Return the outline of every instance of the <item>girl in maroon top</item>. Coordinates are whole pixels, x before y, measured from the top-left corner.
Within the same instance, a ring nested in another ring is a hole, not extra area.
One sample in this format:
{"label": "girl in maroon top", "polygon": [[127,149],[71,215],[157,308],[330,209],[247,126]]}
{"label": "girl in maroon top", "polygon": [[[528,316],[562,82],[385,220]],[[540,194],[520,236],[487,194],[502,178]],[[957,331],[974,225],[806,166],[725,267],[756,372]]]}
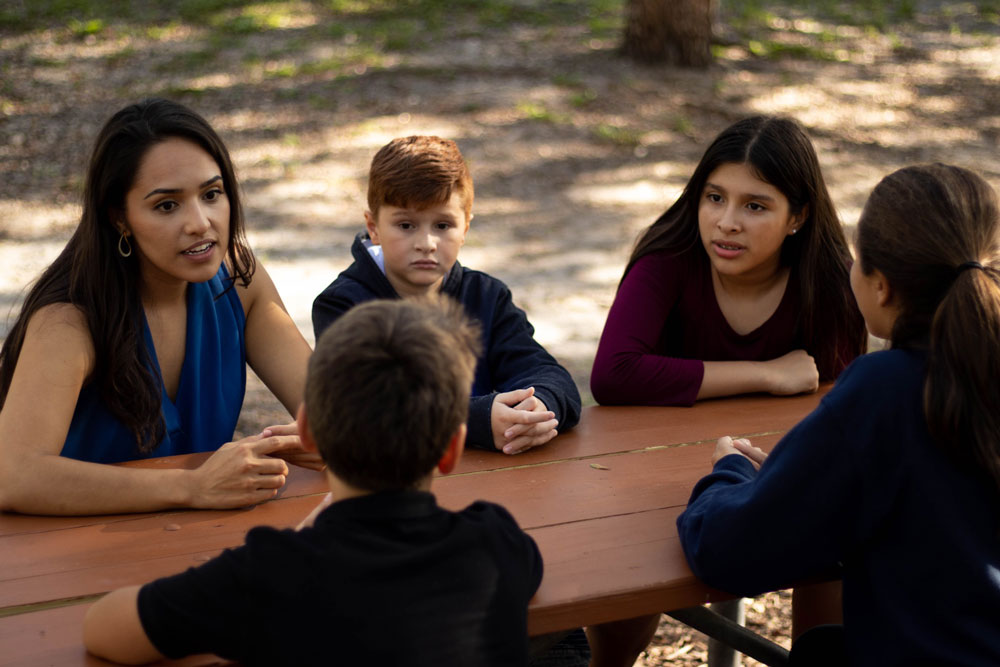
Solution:
{"label": "girl in maroon top", "polygon": [[592,395],[601,404],[692,405],[696,399],[752,392],[791,394],[815,390],[819,381],[834,379],[866,346],[865,326],[849,289],[850,251],[826,187],[813,146],[799,123],[789,119],[758,116],[742,120],[722,132],[706,151],[679,199],[641,236],[629,260],[597,350],[591,380]]}
{"label": "girl in maroon top", "polygon": [[[642,234],[630,258],[598,346],[591,378],[592,395],[601,404],[692,405],[697,399],[753,392],[787,394],[814,391],[821,380],[833,380],[867,345],[866,327],[850,290],[851,254],[824,181],[813,146],[799,123],[789,119],[759,116],[741,120],[721,133],[706,151],[678,200]],[[631,665],[657,628],[657,615],[587,628],[594,666]],[[837,620],[839,613],[839,582],[795,589],[793,600],[793,634],[817,623]],[[732,615],[737,609],[730,605],[721,612]]]}

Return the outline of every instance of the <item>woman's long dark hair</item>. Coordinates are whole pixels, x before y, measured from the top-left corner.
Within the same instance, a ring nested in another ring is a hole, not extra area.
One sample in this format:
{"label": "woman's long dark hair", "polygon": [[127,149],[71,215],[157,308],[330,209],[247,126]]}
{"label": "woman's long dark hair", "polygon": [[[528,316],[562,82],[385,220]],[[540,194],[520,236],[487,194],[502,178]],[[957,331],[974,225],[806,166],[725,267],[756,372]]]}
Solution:
{"label": "woman's long dark hair", "polygon": [[826,185],[812,144],[802,127],[794,120],[778,117],[756,116],[739,121],[722,132],[709,146],[677,201],[640,236],[628,262],[625,275],[641,257],[654,252],[666,251],[676,254],[691,252],[702,262],[709,262],[708,256],[701,248],[698,220],[698,209],[708,176],[723,164],[745,164],[762,180],[776,187],[788,200],[791,214],[808,213],[796,234],[785,238],[780,257],[783,266],[795,267],[801,310],[798,318],[801,336],[807,351],[815,358],[821,379],[831,379],[857,355],[864,353],[867,343],[864,322],[849,289],[850,251]]}
{"label": "woman's long dark hair", "polygon": [[995,192],[978,174],[952,165],[935,164],[907,167],[887,176],[876,186],[864,208],[858,227],[857,242],[861,270],[867,275],[878,269],[884,276],[900,308],[891,333],[892,347],[928,347],[928,368],[924,391],[924,412],[931,435],[959,461],[985,472],[1000,491],[1000,278],[1000,210]]}
{"label": "woman's long dark hair", "polygon": [[215,160],[221,172],[230,207],[228,257],[234,276],[244,286],[249,284],[255,269],[255,260],[245,238],[239,190],[229,152],[215,131],[201,116],[181,104],[161,99],[151,99],[123,108],[108,120],[96,139],[87,172],[80,223],[65,248],[31,288],[0,352],[0,408],[5,401],[31,316],[49,304],[70,303],[80,310],[86,319],[95,352],[95,364],[87,382],[98,388],[104,406],[133,433],[139,452],[152,451],[163,436],[160,383],[143,342],[141,292],[138,253],[123,258],[118,251],[120,233],[114,222],[125,217],[125,196],[131,188],[144,156],[153,146],[169,138],[185,138],[200,146]]}

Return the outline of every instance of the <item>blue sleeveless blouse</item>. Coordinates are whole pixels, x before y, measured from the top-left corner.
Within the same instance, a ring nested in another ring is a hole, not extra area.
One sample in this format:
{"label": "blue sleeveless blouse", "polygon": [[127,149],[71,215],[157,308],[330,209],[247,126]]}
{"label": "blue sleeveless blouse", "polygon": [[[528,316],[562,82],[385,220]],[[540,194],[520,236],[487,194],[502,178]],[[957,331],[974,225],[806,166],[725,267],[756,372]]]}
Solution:
{"label": "blue sleeveless blouse", "polygon": [[[215,277],[205,283],[190,283],[187,289],[187,316],[185,354],[176,398],[171,402],[161,381],[161,411],[166,434],[157,447],[148,454],[141,454],[132,435],[107,409],[102,402],[97,387],[87,383],[81,390],[61,456],[93,462],[105,463],[214,450],[232,439],[244,398],[246,380],[245,315],[235,288],[226,291],[228,274],[223,264]],[[160,377],[157,357],[149,328],[143,313],[142,327],[145,345],[154,366],[155,376]]]}

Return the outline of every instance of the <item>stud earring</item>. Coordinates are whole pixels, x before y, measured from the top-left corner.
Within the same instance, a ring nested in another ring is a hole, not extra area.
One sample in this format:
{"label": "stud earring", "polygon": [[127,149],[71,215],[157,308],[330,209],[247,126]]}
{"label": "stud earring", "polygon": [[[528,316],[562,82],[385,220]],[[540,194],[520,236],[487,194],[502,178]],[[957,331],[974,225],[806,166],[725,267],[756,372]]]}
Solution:
{"label": "stud earring", "polygon": [[[132,249],[127,237],[124,231],[121,234],[118,244],[118,251],[121,257],[125,258],[129,257],[132,253]],[[123,241],[127,249],[128,250],[123,249]]]}

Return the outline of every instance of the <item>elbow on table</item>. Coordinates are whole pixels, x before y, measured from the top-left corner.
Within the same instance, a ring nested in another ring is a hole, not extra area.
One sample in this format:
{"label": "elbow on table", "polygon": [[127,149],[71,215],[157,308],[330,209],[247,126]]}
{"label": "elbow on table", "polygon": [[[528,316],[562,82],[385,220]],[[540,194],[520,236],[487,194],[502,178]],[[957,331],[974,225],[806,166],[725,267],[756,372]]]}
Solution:
{"label": "elbow on table", "polygon": [[613,372],[595,364],[590,380],[591,393],[597,403],[604,405],[626,405],[632,403],[630,393],[627,386],[627,382],[623,380],[623,374]]}
{"label": "elbow on table", "polygon": [[17,477],[11,473],[13,467],[9,461],[0,460],[0,512],[10,512],[19,510],[19,503],[20,494]]}
{"label": "elbow on table", "polygon": [[693,574],[706,585],[729,594],[747,597],[755,596],[770,589],[757,580],[757,573],[749,559],[742,558],[742,552],[749,547],[740,546],[746,543],[736,540],[724,543],[692,537],[690,527],[686,533],[683,527],[679,525],[682,547],[688,564]]}
{"label": "elbow on table", "polygon": [[661,403],[655,395],[655,390],[651,388],[648,379],[626,369],[600,369],[595,365],[590,381],[591,393],[597,403],[604,405],[670,405],[670,402]]}
{"label": "elbow on table", "polygon": [[28,473],[33,467],[31,461],[10,456],[0,456],[0,512],[35,513],[38,509],[36,505],[40,487],[45,488],[45,484],[40,485],[35,483],[36,478]]}
{"label": "elbow on table", "polygon": [[5,481],[0,481],[0,512],[34,513],[36,510],[31,501],[31,495],[23,490],[7,484]]}
{"label": "elbow on table", "polygon": [[14,506],[8,497],[8,494],[4,488],[0,488],[0,512],[10,512],[15,510]]}
{"label": "elbow on table", "polygon": [[747,577],[748,573],[737,558],[707,558],[703,559],[699,557],[692,559],[689,555],[688,563],[695,576],[702,582],[712,588],[734,595],[744,597],[753,597],[767,591],[768,587],[762,587]]}

